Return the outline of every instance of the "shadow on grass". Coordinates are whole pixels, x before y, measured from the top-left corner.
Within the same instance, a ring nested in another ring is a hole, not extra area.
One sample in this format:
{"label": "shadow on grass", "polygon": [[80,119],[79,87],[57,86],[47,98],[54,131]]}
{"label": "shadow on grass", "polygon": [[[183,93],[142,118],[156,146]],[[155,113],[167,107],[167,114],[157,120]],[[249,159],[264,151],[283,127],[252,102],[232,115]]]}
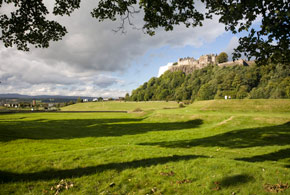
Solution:
{"label": "shadow on grass", "polygon": [[226,187],[237,186],[242,184],[247,183],[254,180],[255,179],[251,176],[246,174],[238,174],[240,175],[235,175],[222,178],[222,180],[220,182],[221,187]]}
{"label": "shadow on grass", "polygon": [[43,119],[31,121],[18,121],[10,122],[0,121],[0,141],[4,142],[19,139],[68,139],[72,138],[93,137],[115,136],[132,135],[141,134],[153,131],[159,131],[178,130],[196,128],[202,124],[202,120],[198,119],[184,122],[176,122],[154,123],[150,123],[142,122],[141,119],[85,119],[63,120],[52,120],[48,121]]}
{"label": "shadow on grass", "polygon": [[238,160],[250,162],[256,162],[273,161],[277,161],[281,159],[283,159],[290,158],[290,148],[286,148],[288,149],[282,149],[276,152],[274,152],[266,154],[254,156],[247,158],[237,158],[234,160]]}
{"label": "shadow on grass", "polygon": [[22,181],[32,181],[45,180],[60,179],[80,177],[94,174],[109,170],[114,170],[121,171],[127,169],[133,169],[141,167],[148,167],[161,164],[165,164],[169,162],[175,162],[185,160],[190,160],[200,158],[207,158],[206,156],[192,155],[185,155],[181,156],[177,155],[166,157],[161,157],[146,159],[136,160],[129,162],[116,163],[112,163],[101,165],[82,168],[69,169],[65,170],[51,170],[32,173],[23,173],[21,174],[3,171],[0,171],[0,183],[10,183]]}
{"label": "shadow on grass", "polygon": [[216,147],[214,146],[233,148],[243,148],[261,146],[268,146],[279,145],[281,146],[290,144],[290,122],[281,125],[247,129],[236,130],[216,135],[208,137],[196,139],[175,141],[165,142],[158,142],[142,143],[139,145],[157,145],[162,147],[177,148],[185,148],[197,146],[210,147]]}

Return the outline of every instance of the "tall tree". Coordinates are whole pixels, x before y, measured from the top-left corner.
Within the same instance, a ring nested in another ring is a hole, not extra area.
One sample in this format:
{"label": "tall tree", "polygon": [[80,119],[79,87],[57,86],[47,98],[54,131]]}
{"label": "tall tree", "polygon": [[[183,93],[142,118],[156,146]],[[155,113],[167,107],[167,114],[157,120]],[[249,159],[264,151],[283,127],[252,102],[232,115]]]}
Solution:
{"label": "tall tree", "polygon": [[[91,15],[101,21],[108,19],[115,20],[120,17],[122,21],[119,29],[123,29],[126,21],[131,25],[131,18],[133,14],[138,14],[141,9],[144,13],[144,23],[143,30],[149,34],[154,35],[156,29],[160,27],[166,30],[173,30],[174,26],[182,23],[189,27],[202,26],[203,22],[206,18],[210,19],[215,15],[219,16],[219,22],[225,24],[225,29],[234,33],[245,31],[249,32],[247,36],[240,38],[239,42],[240,44],[235,50],[234,59],[238,58],[243,54],[249,58],[254,57],[260,62],[266,61],[290,63],[290,22],[289,9],[290,5],[288,0],[258,0],[254,1],[238,0],[200,0],[207,8],[205,12],[198,9],[194,0],[186,0],[188,1],[177,0],[99,0],[97,6],[92,10]],[[19,50],[29,50],[28,44],[31,44],[37,47],[48,47],[50,41],[58,41],[67,33],[66,28],[55,21],[51,21],[46,18],[48,11],[42,0],[0,0],[0,8],[5,4],[14,4],[15,10],[10,13],[0,13],[0,27],[2,31],[0,38],[6,47],[10,47],[16,45]],[[76,9],[80,7],[80,0],[55,0],[55,5],[53,11],[53,15],[69,15]],[[261,17],[261,24],[259,29],[250,27],[257,18]]]}
{"label": "tall tree", "polygon": [[79,97],[78,96],[77,103],[80,103],[84,101]]}
{"label": "tall tree", "polygon": [[129,93],[126,93],[125,96],[125,101],[129,101],[130,100],[130,96]]}
{"label": "tall tree", "polygon": [[228,57],[227,53],[223,52],[221,52],[217,57],[218,64],[219,63],[223,63],[228,61]]}

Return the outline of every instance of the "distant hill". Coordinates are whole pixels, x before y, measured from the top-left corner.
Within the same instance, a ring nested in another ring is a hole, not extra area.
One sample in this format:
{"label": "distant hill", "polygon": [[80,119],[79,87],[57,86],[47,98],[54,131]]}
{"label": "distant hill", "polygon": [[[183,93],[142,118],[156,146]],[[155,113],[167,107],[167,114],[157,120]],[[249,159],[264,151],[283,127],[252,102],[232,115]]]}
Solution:
{"label": "distant hill", "polygon": [[3,99],[67,99],[71,100],[76,99],[79,97],[83,99],[91,99],[94,97],[82,96],[68,96],[52,95],[41,95],[33,96],[25,95],[14,93],[10,93],[6,94],[0,94],[0,98]]}

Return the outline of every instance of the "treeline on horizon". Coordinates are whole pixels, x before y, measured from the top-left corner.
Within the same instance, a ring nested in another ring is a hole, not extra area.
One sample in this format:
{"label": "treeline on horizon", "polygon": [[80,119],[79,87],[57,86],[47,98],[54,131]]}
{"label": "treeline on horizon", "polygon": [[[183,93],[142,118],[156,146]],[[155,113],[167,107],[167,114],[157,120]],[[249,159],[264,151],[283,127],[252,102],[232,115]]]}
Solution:
{"label": "treeline on horizon", "polygon": [[250,66],[234,66],[228,67],[208,66],[202,69],[196,70],[190,74],[187,75],[180,71],[172,72],[168,71],[158,78],[153,77],[135,90],[133,90],[131,96],[126,94],[125,100],[138,101],[163,100],[169,101],[196,100],[202,100],[221,99],[227,96],[231,96],[232,99],[242,99],[246,98],[255,99],[270,99],[290,98],[290,66],[282,64],[270,64],[265,66],[258,66],[254,65]]}

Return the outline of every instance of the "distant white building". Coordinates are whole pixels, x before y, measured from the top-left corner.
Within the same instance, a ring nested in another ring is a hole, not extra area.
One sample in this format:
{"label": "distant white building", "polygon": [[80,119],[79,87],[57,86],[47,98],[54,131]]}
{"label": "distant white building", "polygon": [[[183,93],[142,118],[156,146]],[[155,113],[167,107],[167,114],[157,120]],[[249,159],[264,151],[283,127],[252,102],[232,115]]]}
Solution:
{"label": "distant white building", "polygon": [[173,66],[173,63],[169,63],[165,66],[161,66],[159,69],[158,76],[159,77],[165,72],[169,69],[170,66]]}

